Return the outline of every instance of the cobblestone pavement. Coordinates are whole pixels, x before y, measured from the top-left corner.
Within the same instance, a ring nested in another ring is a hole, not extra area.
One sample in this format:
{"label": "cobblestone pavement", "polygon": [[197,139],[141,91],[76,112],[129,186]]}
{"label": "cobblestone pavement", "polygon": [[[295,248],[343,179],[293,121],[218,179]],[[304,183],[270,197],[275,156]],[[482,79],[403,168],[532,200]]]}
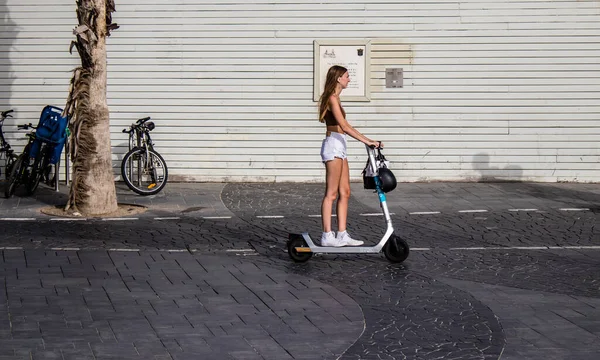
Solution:
{"label": "cobblestone pavement", "polygon": [[[553,184],[403,184],[387,198],[397,234],[406,239],[413,249],[404,264],[389,264],[382,255],[315,256],[305,264],[292,263],[284,249],[288,232],[309,231],[314,239],[319,236],[321,184],[170,184],[158,197],[138,197],[119,186],[119,202],[143,204],[150,208],[146,213],[127,219],[86,219],[64,221],[39,214],[39,208],[64,203],[65,191],[57,193],[43,187],[33,199],[20,196],[0,201],[0,279],[0,359],[15,359],[473,359],[598,359],[600,352],[600,231],[597,226],[600,191],[597,185]],[[382,235],[384,226],[376,196],[354,184],[348,226],[354,236],[372,243]]]}

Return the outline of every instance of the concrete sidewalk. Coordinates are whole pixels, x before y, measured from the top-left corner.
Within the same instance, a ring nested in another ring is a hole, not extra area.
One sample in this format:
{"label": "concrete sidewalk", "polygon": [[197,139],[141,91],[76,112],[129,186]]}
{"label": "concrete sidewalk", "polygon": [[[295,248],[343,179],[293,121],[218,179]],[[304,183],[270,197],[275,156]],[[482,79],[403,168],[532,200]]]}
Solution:
{"label": "concrete sidewalk", "polygon": [[[141,196],[129,190],[124,183],[116,183],[118,202],[125,204],[135,204],[147,207],[147,212],[140,214],[140,217],[176,216],[181,215],[198,217],[207,216],[229,216],[233,215],[223,204],[220,198],[221,191],[226,184],[222,183],[169,183],[161,193],[151,196]],[[18,188],[16,193],[11,199],[0,198],[0,217],[45,218],[50,218],[38,211],[43,207],[66,205],[69,189],[62,184],[57,191],[41,184],[35,194],[31,196],[26,195],[23,188]],[[3,188],[3,181],[0,181],[0,188]]]}
{"label": "concrete sidewalk", "polygon": [[[548,183],[401,183],[387,198],[390,211],[397,213],[476,211],[539,209],[588,209],[592,211],[600,211],[600,184]],[[119,203],[133,204],[145,206],[149,210],[140,217],[182,216],[191,217],[226,217],[234,215],[223,203],[221,195],[226,183],[169,183],[160,194],[145,197],[135,194],[122,183],[116,183]],[[41,185],[33,196],[26,196],[21,187],[11,199],[0,198],[0,217],[47,218],[47,215],[40,214],[39,209],[49,206],[65,205],[69,190],[62,184],[57,192],[46,186]],[[352,195],[355,200],[375,211],[379,211],[378,198],[372,191],[363,189],[361,183],[351,183]],[[317,199],[322,195],[321,186],[316,185]],[[0,189],[5,184],[0,180]],[[262,194],[255,194],[259,199]],[[272,184],[275,189],[278,184]]]}

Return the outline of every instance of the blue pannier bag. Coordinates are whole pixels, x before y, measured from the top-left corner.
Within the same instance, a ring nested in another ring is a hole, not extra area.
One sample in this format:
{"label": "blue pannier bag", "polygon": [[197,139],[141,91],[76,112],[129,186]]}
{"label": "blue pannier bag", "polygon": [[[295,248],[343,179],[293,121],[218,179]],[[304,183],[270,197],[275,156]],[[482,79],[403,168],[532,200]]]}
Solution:
{"label": "blue pannier bag", "polygon": [[50,148],[51,155],[50,158],[50,164],[55,164],[59,161],[61,153],[67,138],[67,133],[66,129],[68,124],[68,118],[62,116],[63,109],[50,105],[46,105],[42,111],[36,131],[36,138],[32,145],[30,153],[30,157],[34,158],[37,157],[42,142],[46,142]]}

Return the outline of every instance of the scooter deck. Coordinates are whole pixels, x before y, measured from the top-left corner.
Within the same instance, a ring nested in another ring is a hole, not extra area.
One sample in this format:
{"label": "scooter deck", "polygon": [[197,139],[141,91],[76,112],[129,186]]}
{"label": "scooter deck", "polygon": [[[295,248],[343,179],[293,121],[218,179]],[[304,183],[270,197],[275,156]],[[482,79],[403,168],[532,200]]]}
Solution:
{"label": "scooter deck", "polygon": [[[291,240],[294,237],[302,237],[308,246],[309,247],[295,247],[296,251],[300,253],[305,253],[309,252],[316,253],[379,253],[385,243],[389,237],[389,235],[384,237],[379,243],[373,246],[355,246],[333,247],[325,247],[317,245],[314,243],[307,232],[300,234],[290,234],[289,236]],[[393,230],[389,233],[393,232]]]}

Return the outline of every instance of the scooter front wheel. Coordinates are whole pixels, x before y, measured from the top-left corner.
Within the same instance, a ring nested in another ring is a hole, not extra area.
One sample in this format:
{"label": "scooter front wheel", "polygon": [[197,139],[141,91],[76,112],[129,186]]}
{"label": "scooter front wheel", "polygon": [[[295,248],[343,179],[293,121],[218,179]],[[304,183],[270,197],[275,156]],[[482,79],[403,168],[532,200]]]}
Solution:
{"label": "scooter front wheel", "polygon": [[302,235],[290,234],[289,239],[287,242],[287,248],[290,258],[296,262],[300,262],[300,263],[308,261],[312,257],[313,253],[308,246]]}
{"label": "scooter front wheel", "polygon": [[405,240],[394,234],[392,234],[386,243],[383,248],[383,252],[385,256],[390,262],[395,263],[400,263],[404,261],[408,257],[410,249],[408,244]]}

